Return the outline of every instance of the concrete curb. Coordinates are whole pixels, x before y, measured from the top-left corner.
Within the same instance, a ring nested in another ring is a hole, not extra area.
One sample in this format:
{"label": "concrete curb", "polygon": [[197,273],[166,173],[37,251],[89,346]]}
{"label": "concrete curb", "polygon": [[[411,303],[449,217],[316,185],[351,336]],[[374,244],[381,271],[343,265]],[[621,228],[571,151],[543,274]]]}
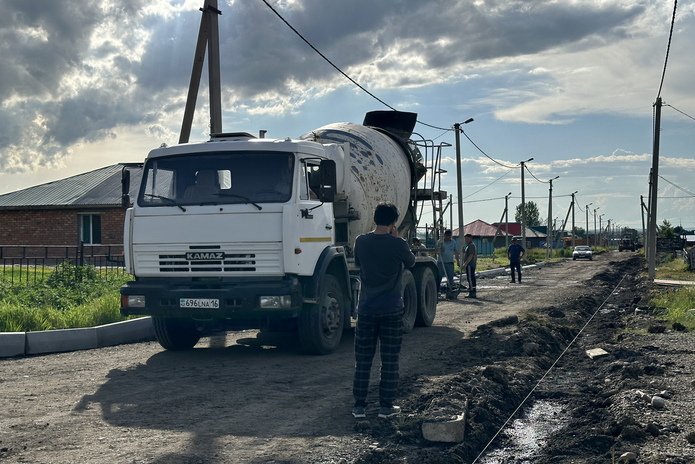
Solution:
{"label": "concrete curb", "polygon": [[6,332],[0,333],[0,357],[9,357],[91,349],[102,347],[148,340],[154,340],[154,330],[150,316],[141,318],[88,328],[67,329],[33,332]]}

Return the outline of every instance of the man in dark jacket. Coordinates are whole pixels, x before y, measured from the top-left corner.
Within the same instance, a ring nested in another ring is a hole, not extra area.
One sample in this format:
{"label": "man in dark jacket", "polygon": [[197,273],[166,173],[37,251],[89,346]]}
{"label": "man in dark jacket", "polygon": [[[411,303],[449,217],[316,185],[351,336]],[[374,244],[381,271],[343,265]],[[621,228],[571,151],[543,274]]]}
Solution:
{"label": "man in dark jacket", "polygon": [[507,254],[510,262],[511,278],[511,283],[515,283],[515,270],[518,277],[518,283],[521,284],[521,261],[525,254],[525,250],[522,245],[520,245],[517,237],[512,238],[512,244],[509,246]]}
{"label": "man in dark jacket", "polygon": [[353,394],[355,402],[353,412],[354,418],[364,418],[372,364],[378,341],[380,346],[381,376],[379,389],[380,403],[379,417],[386,418],[400,414],[400,407],[393,405],[397,393],[399,372],[399,358],[403,333],[403,322],[402,273],[404,267],[412,267],[416,260],[407,242],[399,237],[397,229],[395,225],[399,214],[396,207],[389,203],[380,203],[376,208],[374,213],[375,231],[358,236],[355,242],[355,264],[360,267],[361,287],[358,308],[358,317],[355,332],[355,370],[353,384]]}

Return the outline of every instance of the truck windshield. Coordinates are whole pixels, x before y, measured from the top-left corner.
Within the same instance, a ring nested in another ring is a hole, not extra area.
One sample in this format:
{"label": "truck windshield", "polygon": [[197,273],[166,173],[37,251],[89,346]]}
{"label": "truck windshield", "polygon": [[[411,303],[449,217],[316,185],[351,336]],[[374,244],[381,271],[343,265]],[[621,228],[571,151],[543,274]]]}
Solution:
{"label": "truck windshield", "polygon": [[294,166],[294,157],[293,153],[273,152],[215,152],[190,154],[156,158],[148,160],[145,167],[138,200],[139,206],[173,206],[202,204],[279,203],[288,201],[292,193]]}

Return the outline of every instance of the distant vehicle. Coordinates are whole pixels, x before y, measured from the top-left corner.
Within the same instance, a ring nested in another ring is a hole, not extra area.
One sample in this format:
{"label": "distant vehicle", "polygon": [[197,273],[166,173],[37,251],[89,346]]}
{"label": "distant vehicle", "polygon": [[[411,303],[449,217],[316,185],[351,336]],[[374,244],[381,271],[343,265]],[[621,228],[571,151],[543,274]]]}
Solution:
{"label": "distant vehicle", "polygon": [[632,239],[631,235],[627,234],[622,236],[622,238],[619,243],[619,252],[621,252],[625,250],[635,251],[636,249],[636,245],[634,241]]}
{"label": "distant vehicle", "polygon": [[592,252],[589,246],[575,246],[574,250],[573,251],[573,260],[582,259],[586,259],[591,260],[593,259]]}

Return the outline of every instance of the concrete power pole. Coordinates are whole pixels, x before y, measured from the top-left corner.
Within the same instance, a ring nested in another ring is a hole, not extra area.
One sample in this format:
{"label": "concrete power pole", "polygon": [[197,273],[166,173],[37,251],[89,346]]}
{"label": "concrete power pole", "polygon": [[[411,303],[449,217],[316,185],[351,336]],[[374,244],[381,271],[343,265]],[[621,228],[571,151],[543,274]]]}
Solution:
{"label": "concrete power pole", "polygon": [[662,102],[661,98],[657,97],[655,104],[654,133],[652,166],[651,175],[651,183],[649,203],[649,218],[648,231],[649,245],[647,249],[648,255],[648,275],[650,279],[655,279],[656,251],[657,204],[658,188],[659,148],[660,144],[660,125]]}
{"label": "concrete power pole", "polygon": [[[463,214],[463,205],[462,182],[461,152],[460,145],[460,139],[461,125],[475,121],[472,117],[461,123],[454,123],[456,157],[457,173],[457,183],[458,205],[459,240],[458,246],[461,247],[463,242],[464,229]],[[451,227],[453,231],[453,222]]]}
{"label": "concrete power pole", "polygon": [[572,198],[572,204],[571,208],[572,214],[572,245],[573,249],[576,246],[576,242],[575,237],[576,237],[575,216],[575,196],[576,192],[575,192],[571,194]]}
{"label": "concrete power pole", "polygon": [[522,240],[522,246],[528,249],[526,241],[526,225],[525,202],[525,183],[524,179],[525,163],[533,160],[533,158],[528,159],[528,160],[520,162],[521,168],[521,218]]}

